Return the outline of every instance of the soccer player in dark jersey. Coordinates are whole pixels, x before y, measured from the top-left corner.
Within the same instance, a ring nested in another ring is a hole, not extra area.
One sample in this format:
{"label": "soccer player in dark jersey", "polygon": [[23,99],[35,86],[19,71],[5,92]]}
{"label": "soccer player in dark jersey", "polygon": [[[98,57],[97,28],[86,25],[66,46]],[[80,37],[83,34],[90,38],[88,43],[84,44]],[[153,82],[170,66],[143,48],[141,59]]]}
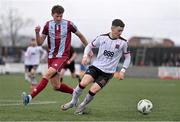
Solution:
{"label": "soccer player in dark jersey", "polygon": [[72,94],[73,92],[73,88],[69,87],[67,84],[59,82],[60,77],[59,73],[64,65],[65,65],[69,57],[71,45],[71,35],[72,31],[76,36],[78,36],[81,41],[84,45],[85,46],[87,45],[87,41],[85,37],[84,36],[71,21],[63,19],[64,8],[60,5],[56,5],[52,7],[51,14],[53,18],[53,20],[47,21],[43,29],[42,34],[38,33],[40,32],[40,26],[35,27],[35,31],[37,43],[38,45],[42,45],[45,39],[47,38],[48,50],[48,71],[43,75],[41,80],[37,86],[28,96],[25,92],[22,93],[23,103],[25,105],[26,105],[37,95],[47,86],[49,80],[55,90],[63,92]]}
{"label": "soccer player in dark jersey", "polygon": [[69,69],[71,73],[71,77],[74,79],[75,78],[77,78],[78,82],[82,81],[81,80],[80,76],[77,74],[76,75],[75,68],[75,60],[77,56],[77,53],[75,52],[73,47],[71,46],[70,52],[70,56],[68,60],[62,69],[60,73],[61,80],[60,78],[60,80],[62,83],[64,75],[67,69]]}

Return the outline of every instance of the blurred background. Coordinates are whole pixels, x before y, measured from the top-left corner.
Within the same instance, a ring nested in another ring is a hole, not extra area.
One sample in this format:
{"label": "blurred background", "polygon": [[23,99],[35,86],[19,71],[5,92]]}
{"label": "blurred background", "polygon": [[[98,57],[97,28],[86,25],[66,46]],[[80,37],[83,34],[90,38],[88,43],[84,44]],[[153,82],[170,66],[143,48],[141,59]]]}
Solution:
{"label": "blurred background", "polygon": [[[0,16],[0,73],[3,74],[21,72],[23,72],[24,52],[29,44],[31,39],[35,37],[34,28],[36,25],[40,25],[42,29],[47,20],[52,19],[51,14],[51,10],[52,6],[57,4],[61,5],[65,8],[65,12],[63,18],[69,20],[73,21],[80,31],[85,35],[89,42],[101,34],[110,32],[111,23],[113,19],[118,18],[123,20],[126,25],[122,36],[128,40],[132,56],[132,62],[127,74],[128,76],[141,77],[150,77],[171,78],[180,79],[180,5],[180,0],[112,0],[108,1],[100,0],[93,0],[89,1],[79,0],[11,0],[0,0],[0,9],[1,7]],[[78,58],[75,60],[79,67],[83,51],[83,47],[78,39],[74,35],[72,38],[72,44],[78,53]],[[47,43],[45,42],[43,46],[47,51]],[[40,70],[41,72],[45,70],[40,66]],[[42,65],[47,63],[45,60]],[[96,55],[98,50],[95,50]]]}

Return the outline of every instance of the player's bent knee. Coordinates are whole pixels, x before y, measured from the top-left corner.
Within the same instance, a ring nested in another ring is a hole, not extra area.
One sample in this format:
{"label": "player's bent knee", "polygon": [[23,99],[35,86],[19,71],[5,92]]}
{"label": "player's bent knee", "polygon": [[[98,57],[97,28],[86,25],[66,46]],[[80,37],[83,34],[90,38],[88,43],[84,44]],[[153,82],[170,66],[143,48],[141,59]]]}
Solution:
{"label": "player's bent knee", "polygon": [[81,86],[85,88],[88,84],[89,83],[84,82],[80,82],[80,86]]}
{"label": "player's bent knee", "polygon": [[53,91],[54,90],[56,91],[59,90],[59,86],[55,84],[52,84]]}
{"label": "player's bent knee", "polygon": [[95,94],[99,92],[101,89],[90,89],[91,92]]}
{"label": "player's bent knee", "polygon": [[57,87],[53,87],[54,92],[55,91],[59,91],[59,88]]}
{"label": "player's bent knee", "polygon": [[95,83],[91,86],[90,91],[93,91],[91,92],[95,93],[99,92],[102,88],[96,83]]}

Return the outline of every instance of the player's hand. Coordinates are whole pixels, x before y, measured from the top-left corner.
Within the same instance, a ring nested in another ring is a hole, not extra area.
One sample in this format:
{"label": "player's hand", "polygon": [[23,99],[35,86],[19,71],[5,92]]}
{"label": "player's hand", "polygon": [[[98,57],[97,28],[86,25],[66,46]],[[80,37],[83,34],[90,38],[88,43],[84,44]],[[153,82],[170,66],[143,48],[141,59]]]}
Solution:
{"label": "player's hand", "polygon": [[125,73],[121,71],[120,70],[118,77],[119,80],[123,80],[125,75]]}
{"label": "player's hand", "polygon": [[71,62],[69,59],[66,64],[70,64]]}
{"label": "player's hand", "polygon": [[91,50],[88,56],[91,58],[92,58],[94,54],[92,50]]}
{"label": "player's hand", "polygon": [[39,25],[35,27],[35,32],[38,33],[40,32],[41,27]]}
{"label": "player's hand", "polygon": [[82,65],[86,65],[87,63],[87,56],[83,56],[83,58],[81,62]]}

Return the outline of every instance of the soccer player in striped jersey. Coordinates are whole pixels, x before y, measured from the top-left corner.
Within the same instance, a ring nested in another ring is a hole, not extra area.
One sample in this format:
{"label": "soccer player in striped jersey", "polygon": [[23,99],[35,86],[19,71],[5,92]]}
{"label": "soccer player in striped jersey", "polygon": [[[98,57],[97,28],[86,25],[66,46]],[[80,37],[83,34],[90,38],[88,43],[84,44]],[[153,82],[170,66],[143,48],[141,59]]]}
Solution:
{"label": "soccer player in striped jersey", "polygon": [[87,62],[88,55],[92,48],[99,48],[98,54],[96,58],[92,64],[87,70],[81,81],[76,87],[73,93],[72,100],[69,102],[61,106],[61,110],[66,110],[76,105],[78,101],[78,98],[81,94],[84,88],[88,86],[89,84],[93,83],[91,86],[89,91],[82,103],[78,106],[75,112],[75,114],[83,114],[84,111],[86,107],[93,99],[96,93],[98,93],[108,82],[113,76],[114,75],[112,74],[116,72],[116,68],[118,65],[119,61],[123,54],[125,57],[125,61],[124,59],[123,67],[119,73],[119,79],[123,80],[126,70],[128,67],[130,63],[131,59],[130,53],[128,50],[128,44],[126,40],[121,37],[125,24],[119,19],[116,19],[112,21],[111,33],[105,34],[99,36],[93,41],[87,45],[84,51],[84,55],[82,60],[82,64],[86,64]]}
{"label": "soccer player in striped jersey", "polygon": [[63,7],[59,5],[54,5],[51,11],[51,14],[53,18],[53,20],[48,21],[45,25],[41,35],[39,34],[40,30],[40,26],[37,26],[35,29],[37,43],[38,45],[42,45],[47,36],[48,46],[48,71],[43,75],[41,80],[37,86],[28,96],[24,91],[22,95],[24,105],[26,105],[39,93],[45,88],[48,83],[49,79],[54,89],[54,90],[72,94],[73,92],[73,88],[64,83],[59,82],[60,78],[59,73],[62,68],[66,63],[68,61],[70,52],[71,44],[71,34],[72,32],[79,37],[79,38],[84,45],[85,46],[87,45],[87,41],[83,34],[82,34],[72,22],[68,20],[62,19],[64,11]]}

